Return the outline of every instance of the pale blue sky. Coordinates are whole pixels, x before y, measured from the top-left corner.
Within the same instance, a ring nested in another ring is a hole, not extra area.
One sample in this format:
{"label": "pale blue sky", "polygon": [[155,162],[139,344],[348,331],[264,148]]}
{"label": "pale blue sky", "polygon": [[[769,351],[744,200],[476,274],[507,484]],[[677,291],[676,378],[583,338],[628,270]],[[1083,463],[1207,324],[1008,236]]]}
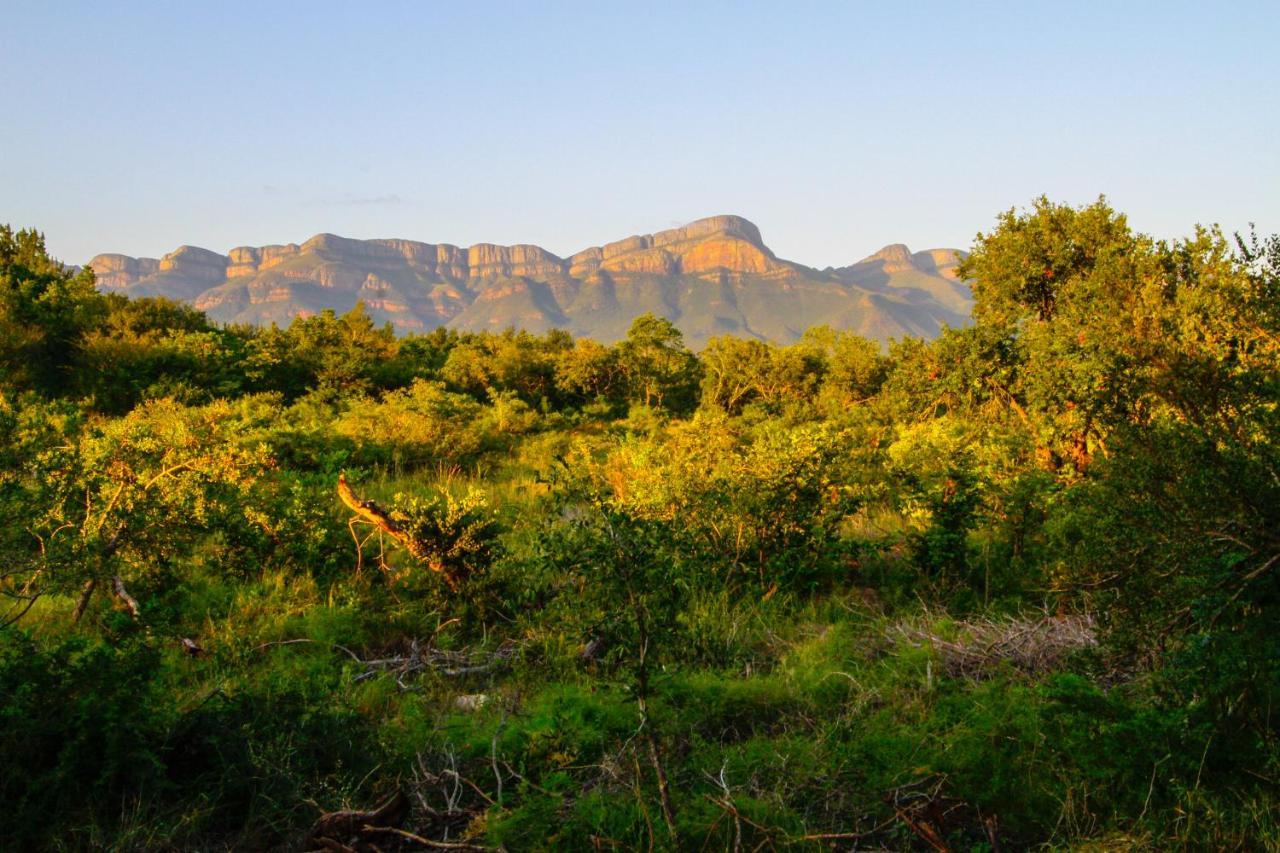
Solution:
{"label": "pale blue sky", "polygon": [[1142,230],[1164,236],[1187,234],[1196,221],[1280,231],[1280,2],[1262,3],[629,3],[79,3],[0,0],[0,69],[7,101],[0,127],[0,220],[42,228],[55,255],[74,263],[103,250],[157,256],[185,242],[223,251],[237,245],[301,240],[319,231],[443,242],[534,242],[560,253],[712,214],[734,212],[754,220],[779,255],[817,266],[846,264],[888,243],[965,246],[999,211],[1041,194],[1081,204],[1104,192]]}

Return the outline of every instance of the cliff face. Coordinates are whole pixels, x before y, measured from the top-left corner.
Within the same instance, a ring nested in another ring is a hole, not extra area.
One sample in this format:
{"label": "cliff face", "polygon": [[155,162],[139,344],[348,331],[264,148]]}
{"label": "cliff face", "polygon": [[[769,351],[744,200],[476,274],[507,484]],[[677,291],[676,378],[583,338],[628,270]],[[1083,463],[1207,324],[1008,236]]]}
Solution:
{"label": "cliff face", "polygon": [[100,287],[138,295],[161,295],[186,300],[223,322],[282,323],[327,309],[343,312],[361,300],[376,319],[392,321],[400,331],[425,331],[442,325],[470,330],[516,327],[537,331],[560,327],[607,342],[623,336],[633,317],[648,310],[675,321],[695,347],[717,334],[730,333],[788,342],[810,326],[824,323],[879,338],[907,335],[934,336],[943,324],[966,324],[971,300],[968,289],[955,275],[956,251],[938,248],[912,254],[905,246],[894,245],[848,267],[818,271],[777,257],[765,245],[757,226],[738,216],[716,216],[650,235],[634,236],[561,258],[537,246],[477,244],[468,248],[395,239],[357,240],[321,233],[303,243],[234,248],[225,255],[185,245],[159,260],[105,254],[90,260]]}
{"label": "cliff face", "polygon": [[135,258],[117,254],[103,254],[97,256],[89,262],[89,266],[94,270],[97,282],[100,288],[109,290],[114,289],[122,289],[144,277],[154,275],[159,270],[159,260],[151,258]]}
{"label": "cliff face", "polygon": [[228,258],[208,250],[191,246],[183,246],[159,260],[158,273],[165,273],[191,281],[211,285],[222,282],[226,277]]}

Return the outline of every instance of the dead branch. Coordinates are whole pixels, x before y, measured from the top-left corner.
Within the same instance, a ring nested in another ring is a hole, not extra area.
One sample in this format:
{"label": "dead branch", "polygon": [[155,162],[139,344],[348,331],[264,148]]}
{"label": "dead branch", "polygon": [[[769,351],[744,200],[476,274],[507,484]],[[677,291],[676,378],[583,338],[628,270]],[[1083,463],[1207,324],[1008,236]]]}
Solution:
{"label": "dead branch", "polygon": [[409,801],[402,791],[396,790],[373,809],[365,811],[345,810],[324,814],[316,821],[307,837],[308,844],[312,845],[333,842],[349,848],[352,843],[359,844],[368,828],[374,826],[390,827],[402,824],[409,815]]}
{"label": "dead branch", "polygon": [[306,644],[326,645],[339,650],[366,669],[353,680],[362,681],[381,673],[392,674],[406,690],[403,678],[429,671],[446,677],[455,678],[488,673],[507,666],[521,646],[513,641],[507,641],[491,652],[437,649],[430,639],[425,646],[417,638],[411,642],[406,653],[376,658],[364,659],[346,646],[304,638],[264,643],[254,647],[252,651],[259,651],[270,647]]}
{"label": "dead branch", "polygon": [[442,562],[434,558],[429,548],[404,530],[396,520],[384,509],[371,499],[362,499],[355,494],[346,480],[344,473],[340,473],[337,484],[337,493],[342,502],[361,520],[374,526],[402,545],[415,559],[443,577],[452,588],[456,588],[457,580]]}
{"label": "dead branch", "polygon": [[112,586],[114,594],[124,605],[134,620],[138,620],[141,615],[141,608],[137,601],[127,590],[122,579],[118,574],[112,577]]}
{"label": "dead branch", "polygon": [[[481,849],[477,845],[450,841],[450,834],[455,831],[464,832],[487,807],[496,804],[479,786],[458,772],[456,756],[451,750],[445,753],[448,765],[438,773],[430,771],[423,756],[419,753],[413,775],[413,791],[419,810],[426,819],[426,826],[418,826],[416,838],[402,837],[428,846],[444,848],[456,845],[453,849]],[[464,803],[468,788],[480,798],[468,804]],[[440,807],[433,807],[431,795],[434,791],[439,793]],[[424,834],[440,839],[423,838]]]}
{"label": "dead branch", "polygon": [[428,848],[471,851],[482,851],[486,849],[470,843],[462,842],[435,841],[401,829],[386,827],[366,826],[364,832],[371,834],[393,834],[399,837]]}
{"label": "dead branch", "polygon": [[329,643],[308,638],[299,638],[296,639],[266,642],[254,647],[251,651],[259,651],[270,647],[300,644],[317,644],[326,645],[341,650],[358,663],[365,663],[353,650],[339,644]]}
{"label": "dead branch", "polygon": [[993,850],[999,850],[996,815],[985,816],[969,803],[946,795],[947,779],[945,775],[935,775],[907,783],[887,792],[882,799],[892,811],[896,820],[906,827],[922,842],[937,853],[948,853],[952,848],[946,839],[956,837],[983,841],[991,845]]}
{"label": "dead branch", "polygon": [[718,776],[711,776],[707,774],[719,787],[723,794],[719,797],[704,795],[708,800],[733,818],[733,839],[732,850],[736,853],[741,853],[742,847],[742,817],[734,801],[731,789],[726,779],[727,762],[721,768]]}

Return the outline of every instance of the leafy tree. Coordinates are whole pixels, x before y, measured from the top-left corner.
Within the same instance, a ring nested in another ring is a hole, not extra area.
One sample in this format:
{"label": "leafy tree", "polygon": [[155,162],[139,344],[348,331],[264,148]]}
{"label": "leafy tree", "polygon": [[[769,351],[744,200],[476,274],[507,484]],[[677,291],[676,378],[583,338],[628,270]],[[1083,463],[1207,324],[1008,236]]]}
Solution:
{"label": "leafy tree", "polygon": [[1248,254],[1235,256],[1219,233],[1205,230],[1166,249],[1158,290],[1150,295],[1138,415],[1115,428],[1107,457],[1090,483],[1073,494],[1055,519],[1064,560],[1060,576],[1104,598],[1120,648],[1139,656],[1161,650],[1183,700],[1211,715],[1214,725],[1250,735],[1242,750],[1276,737],[1269,709],[1280,688],[1280,673],[1269,664],[1280,599],[1278,584],[1280,479],[1280,346],[1274,304],[1265,298],[1275,275]]}
{"label": "leafy tree", "polygon": [[27,526],[37,547],[29,548],[22,561],[28,568],[24,589],[33,592],[80,590],[73,618],[78,621],[97,589],[109,588],[136,619],[143,611],[132,591],[164,584],[166,570],[192,553],[201,540],[212,532],[252,521],[246,514],[253,486],[271,463],[263,449],[240,441],[250,426],[236,417],[228,402],[192,409],[165,399],[142,405],[122,419],[86,431],[74,445],[51,448],[30,462],[27,474],[36,485],[29,494]]}
{"label": "leafy tree", "polygon": [[978,235],[972,253],[960,264],[959,275],[972,279],[975,297],[974,316],[984,336],[1001,335],[1009,341],[999,347],[1014,352],[1017,366],[1011,378],[994,389],[1028,420],[1048,458],[1067,462],[1079,473],[1103,445],[1109,427],[1132,416],[1139,391],[1138,365],[1143,362],[1143,305],[1159,272],[1159,251],[1152,241],[1131,232],[1124,216],[1115,212],[1102,200],[1081,209],[1053,203],[1042,197],[1027,212],[1006,211],[992,232]]}
{"label": "leafy tree", "polygon": [[662,436],[625,441],[598,464],[584,463],[614,505],[639,519],[662,521],[680,529],[688,553],[698,555],[704,580],[720,586],[754,582],[762,587],[801,585],[827,580],[842,568],[848,544],[840,535],[839,526],[857,507],[857,491],[845,478],[854,433],[819,423],[787,428],[769,423],[753,435],[715,415],[701,413]]}
{"label": "leafy tree", "polygon": [[109,309],[100,326],[85,335],[76,391],[92,400],[95,410],[121,414],[144,400],[171,396],[191,404],[209,403],[214,398],[236,396],[244,391],[247,379],[242,364],[247,355],[247,338],[235,330],[215,328],[201,312],[168,300],[151,298],[127,299],[114,294],[106,299]]}
{"label": "leafy tree", "polygon": [[771,368],[773,348],[763,342],[729,336],[719,336],[711,339],[699,357],[703,367],[703,400],[732,414],[740,414],[744,405],[760,396]]}
{"label": "leafy tree", "polygon": [[[294,383],[301,381],[301,385],[281,389],[294,396],[309,388],[340,394],[370,391],[385,385],[384,367],[392,361],[396,348],[395,333],[390,325],[377,329],[361,301],[340,317],[329,309],[313,317],[296,319],[289,327],[282,342],[286,363],[290,364]],[[275,336],[264,339],[264,343],[275,342]]]}
{"label": "leafy tree", "polygon": [[73,273],[47,255],[43,234],[26,228],[15,233],[9,225],[0,227],[0,367],[16,385],[36,388],[47,393],[58,393],[67,389],[72,379],[70,372],[79,354],[85,333],[99,323],[106,312],[106,300],[95,290],[93,272],[87,269]]}
{"label": "leafy tree", "polygon": [[826,367],[825,352],[804,343],[788,347],[774,347],[759,341],[722,336],[712,339],[700,357],[703,370],[703,401],[722,408],[731,414],[739,414],[749,402],[758,401],[775,412],[790,404],[802,404],[810,401]]}
{"label": "leafy tree", "polygon": [[415,334],[400,339],[396,353],[386,372],[392,388],[407,385],[414,379],[437,379],[451,351],[458,344],[459,336],[457,332],[442,326],[425,335]]}
{"label": "leafy tree", "polygon": [[1001,215],[993,232],[977,235],[971,254],[963,259],[957,272],[961,278],[972,280],[976,302],[973,314],[980,323],[1010,328],[1031,320],[1047,324],[1071,303],[1083,303],[1102,292],[1101,284],[1121,284],[1119,280],[1099,281],[1095,277],[1102,271],[1127,269],[1126,259],[1138,248],[1124,216],[1111,209],[1104,199],[1082,208],[1052,202],[1041,195],[1024,214],[1012,208]]}
{"label": "leafy tree", "polygon": [[490,399],[503,392],[513,392],[529,405],[542,406],[554,397],[556,392],[555,375],[558,357],[572,346],[572,340],[562,332],[552,332],[541,338],[522,331],[518,333],[509,329],[500,335],[484,334],[465,335],[451,351],[439,374],[452,388],[481,400]]}
{"label": "leafy tree", "polygon": [[688,411],[696,401],[696,391],[699,380],[699,367],[696,357],[684,346],[682,333],[669,321],[651,314],[643,314],[634,320],[625,340],[617,346],[618,358],[629,388],[630,399],[649,407],[663,407],[678,412]]}
{"label": "leafy tree", "polygon": [[[446,490],[435,490],[424,496],[398,494],[393,501],[393,517],[400,523],[406,534],[417,546],[414,557],[431,571],[448,579],[451,584],[473,580],[488,567],[495,557],[497,533],[493,515],[484,492],[472,488],[459,497]],[[422,583],[423,576],[410,568],[397,570],[402,580],[412,585]]]}
{"label": "leafy tree", "polygon": [[832,403],[841,407],[869,400],[878,392],[886,379],[888,363],[875,342],[851,333],[836,331],[825,325],[808,329],[794,347],[808,353],[822,364],[821,395]]}
{"label": "leafy tree", "polygon": [[443,383],[417,379],[409,388],[386,393],[378,402],[358,398],[332,425],[332,432],[350,440],[356,449],[356,459],[362,463],[378,463],[389,465],[395,470],[419,468],[432,463],[458,464],[467,461],[479,451],[484,439],[479,422],[483,407],[468,396],[447,391]]}
{"label": "leafy tree", "polygon": [[677,659],[682,613],[689,601],[685,557],[669,522],[639,518],[598,494],[593,494],[589,484],[572,481],[560,497],[567,502],[566,520],[541,532],[539,551],[571,580],[575,593],[571,601],[561,598],[555,609],[580,630],[588,641],[588,658],[599,657],[599,664],[626,688],[636,705],[640,724],[636,733],[645,742],[663,817],[671,840],[677,840],[676,810],[665,765],[661,731],[652,704],[664,667]]}
{"label": "leafy tree", "polygon": [[589,339],[577,339],[572,349],[565,349],[555,363],[555,386],[561,392],[584,401],[602,401],[612,403],[620,401],[625,391],[622,369],[616,348],[607,347]]}

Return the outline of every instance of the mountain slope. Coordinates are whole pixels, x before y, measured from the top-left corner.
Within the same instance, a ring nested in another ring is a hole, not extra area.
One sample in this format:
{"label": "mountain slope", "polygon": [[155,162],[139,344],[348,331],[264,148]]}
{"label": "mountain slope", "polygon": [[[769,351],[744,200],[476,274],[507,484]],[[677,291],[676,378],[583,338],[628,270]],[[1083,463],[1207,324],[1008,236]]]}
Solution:
{"label": "mountain slope", "polygon": [[501,330],[509,326],[540,332],[556,327],[607,342],[622,338],[634,317],[649,311],[675,321],[695,348],[714,335],[729,333],[789,343],[813,325],[827,324],[878,339],[908,335],[933,337],[943,325],[966,325],[972,296],[956,275],[957,250],[935,249],[913,254],[902,245],[891,246],[851,266],[821,271],[775,257],[753,224],[738,216],[716,216],[650,235],[635,236],[561,258],[537,246],[477,244],[468,248],[394,239],[354,240],[322,233],[301,244],[235,248],[225,255],[186,245],[158,260],[105,253],[90,260],[101,288],[136,295],[161,295],[188,301],[222,322],[282,323],[329,308],[342,313],[362,301],[375,319],[392,321],[400,331],[425,331],[443,325],[464,330]]}

